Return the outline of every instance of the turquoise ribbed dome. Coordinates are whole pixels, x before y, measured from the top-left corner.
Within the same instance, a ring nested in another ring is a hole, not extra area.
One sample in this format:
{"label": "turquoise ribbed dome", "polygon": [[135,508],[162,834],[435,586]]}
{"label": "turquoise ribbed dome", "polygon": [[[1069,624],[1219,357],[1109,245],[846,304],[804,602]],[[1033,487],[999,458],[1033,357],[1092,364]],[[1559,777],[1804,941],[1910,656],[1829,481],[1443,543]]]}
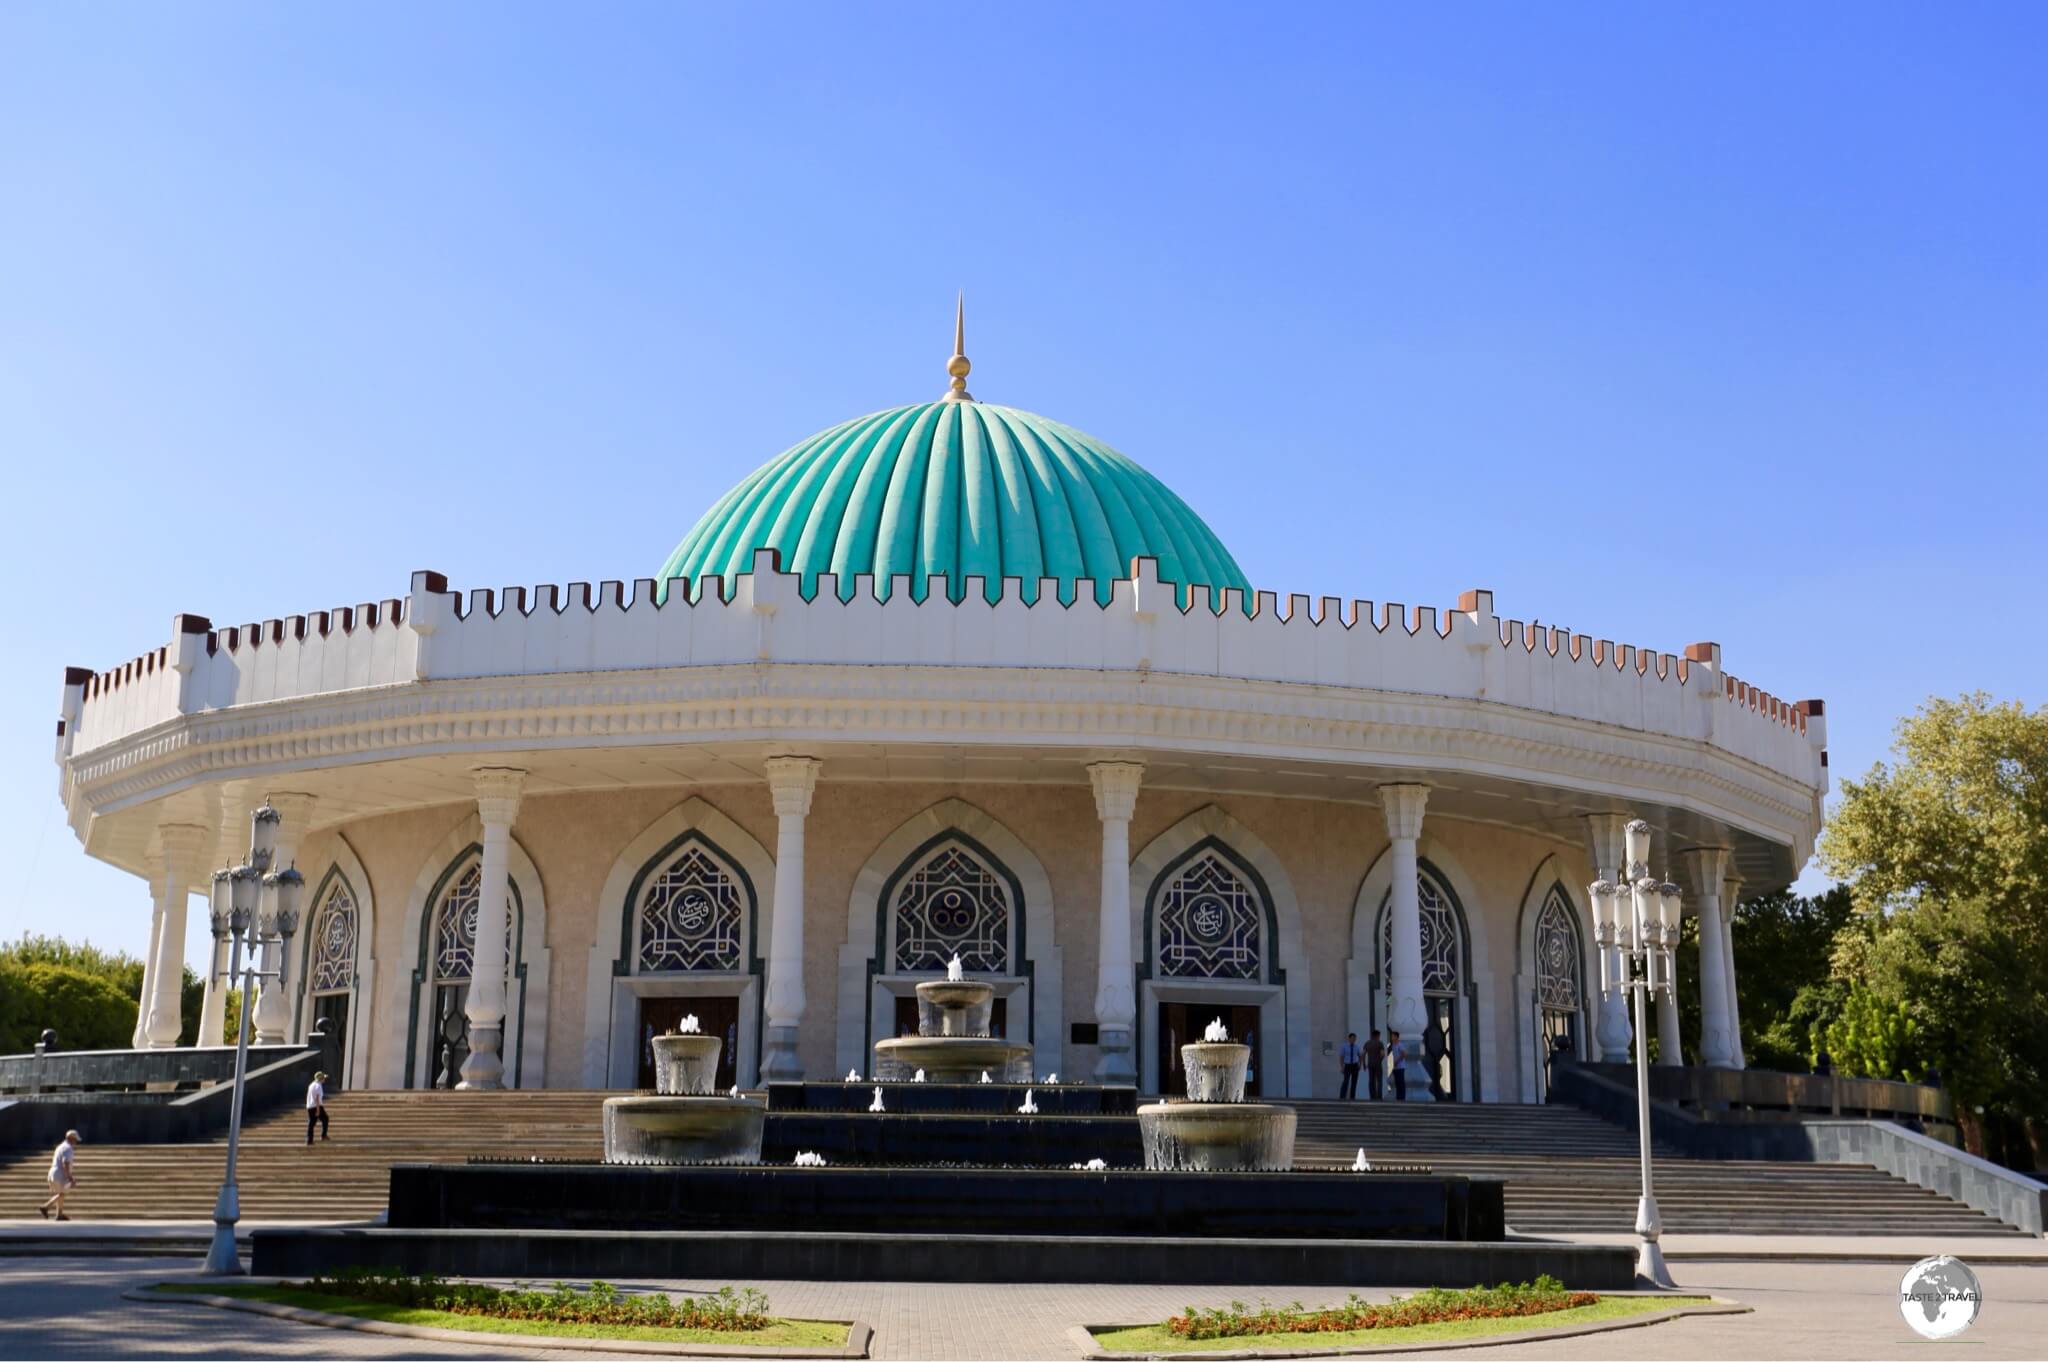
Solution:
{"label": "turquoise ribbed dome", "polygon": [[876,594],[887,596],[891,575],[908,574],[913,597],[923,600],[930,576],[945,575],[951,601],[965,597],[968,576],[981,576],[988,601],[1000,599],[1003,577],[1020,577],[1022,598],[1035,603],[1041,578],[1057,579],[1060,603],[1072,604],[1080,579],[1092,579],[1097,600],[1107,603],[1111,581],[1127,576],[1133,557],[1156,558],[1160,580],[1182,586],[1247,587],[1243,572],[1206,524],[1164,484],[1129,459],[1079,431],[1025,411],[986,403],[942,400],[899,407],[848,421],[803,441],[755,471],[710,508],[670,556],[659,578],[690,577],[694,594],[701,581],[749,572],[757,549],[778,549],[784,570],[799,573],[805,598],[815,595],[819,573],[835,573],[840,597],[851,598],[856,574],[874,574]]}

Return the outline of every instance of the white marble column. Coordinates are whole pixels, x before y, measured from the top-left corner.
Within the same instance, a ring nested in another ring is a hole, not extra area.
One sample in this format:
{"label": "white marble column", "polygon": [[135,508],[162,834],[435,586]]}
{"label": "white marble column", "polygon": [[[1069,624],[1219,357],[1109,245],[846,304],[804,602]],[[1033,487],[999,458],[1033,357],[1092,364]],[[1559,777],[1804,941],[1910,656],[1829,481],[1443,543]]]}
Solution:
{"label": "white marble column", "polygon": [[1722,849],[1695,849],[1682,855],[1694,887],[1699,928],[1699,977],[1701,1008],[1700,1062],[1707,1067],[1733,1067],[1724,948],[1725,925],[1720,899],[1730,853]]}
{"label": "white marble column", "polygon": [[1425,785],[1383,785],[1379,791],[1391,846],[1391,936],[1392,958],[1389,964],[1391,1000],[1388,1019],[1390,1029],[1399,1032],[1405,1048],[1406,1098],[1411,1101],[1431,1099],[1427,1071],[1423,1061],[1423,1033],[1429,1022],[1423,995],[1419,909],[1418,841],[1429,790]]}
{"label": "white marble column", "polygon": [[[1626,968],[1617,933],[1610,927],[1602,929],[1599,941],[1600,990],[1595,1033],[1602,1062],[1627,1063],[1634,1034],[1630,1018]],[[1626,815],[1600,814],[1587,816],[1588,841],[1596,879],[1617,885],[1616,912],[1629,912],[1628,886],[1624,882]]]}
{"label": "white marble column", "polygon": [[1098,1030],[1099,1056],[1093,1073],[1097,1081],[1108,1084],[1136,1084],[1137,1076],[1135,1049],[1136,1006],[1129,879],[1129,827],[1142,781],[1143,765],[1129,762],[1101,762],[1087,767],[1101,825],[1101,864],[1097,983],[1094,1008]]}
{"label": "white marble column", "polygon": [[1732,854],[1728,862],[1730,869],[1724,874],[1721,899],[1725,929],[1723,935],[1723,953],[1731,1044],[1733,1053],[1733,1067],[1740,1069],[1747,1067],[1742,1040],[1743,1035],[1734,956],[1732,927],[1740,897],[1741,879],[1732,872],[1733,861]]}
{"label": "white marble column", "polygon": [[[164,901],[158,884],[153,881],[151,885],[151,919],[148,942],[143,955],[143,972],[138,999],[138,1011],[131,1038],[131,1049],[143,1049],[149,1046],[148,1024],[154,996],[155,971],[154,962],[160,949],[164,914]],[[58,1042],[63,1043],[64,1038],[60,1036]]]}
{"label": "white marble column", "polygon": [[780,756],[767,759],[765,769],[778,822],[774,896],[772,908],[761,1076],[763,1082],[799,1080],[805,1075],[799,1052],[800,1028],[806,1005],[804,978],[805,946],[805,827],[822,763],[808,756]]}
{"label": "white marble column", "polygon": [[[208,973],[206,978],[196,1044],[200,1046],[219,1046],[225,1043],[224,1013],[226,992],[233,984],[224,977],[229,965],[228,941],[216,936],[210,940]],[[209,920],[216,912],[224,914],[230,910],[230,881],[224,873],[211,881],[208,900]]]}
{"label": "white marble column", "polygon": [[1681,1024],[1676,996],[1675,979],[1678,958],[1675,940],[1673,946],[1672,966],[1674,971],[1674,988],[1661,990],[1656,994],[1658,1057],[1654,1062],[1659,1066],[1682,1066],[1684,1061]]}
{"label": "white marble column", "polygon": [[[262,970],[266,977],[259,980],[259,990],[252,1009],[252,1044],[286,1044],[292,1015],[289,954],[283,942],[266,933],[262,951]],[[296,793],[274,793],[265,800],[279,815],[270,872],[276,872],[295,866],[297,848],[306,831],[316,801],[312,795]],[[275,921],[276,907],[273,890],[264,889],[258,920],[267,927]]]}
{"label": "white marble column", "polygon": [[151,1049],[175,1048],[182,1034],[181,1004],[187,913],[191,883],[206,838],[204,828],[188,825],[167,825],[159,828],[159,859],[156,878],[158,931],[154,956],[148,967],[149,978],[147,1042]]}
{"label": "white marble column", "polygon": [[472,773],[482,831],[478,904],[470,986],[465,1003],[469,1051],[462,1064],[459,1090],[498,1090],[504,1086],[504,1030],[508,957],[507,922],[510,835],[521,800],[526,771],[512,768],[480,768]]}

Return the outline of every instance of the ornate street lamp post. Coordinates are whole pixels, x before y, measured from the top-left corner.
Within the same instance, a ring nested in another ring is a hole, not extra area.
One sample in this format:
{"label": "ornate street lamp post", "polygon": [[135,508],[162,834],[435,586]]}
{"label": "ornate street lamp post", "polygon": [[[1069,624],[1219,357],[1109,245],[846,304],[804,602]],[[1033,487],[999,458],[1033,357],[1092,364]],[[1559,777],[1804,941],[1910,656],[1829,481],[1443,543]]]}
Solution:
{"label": "ornate street lamp post", "polygon": [[[280,814],[266,803],[253,815],[250,853],[242,866],[216,871],[210,923],[215,940],[230,942],[228,983],[240,983],[241,997],[225,1171],[214,1211],[215,1227],[204,1270],[210,1275],[239,1275],[243,1272],[234,1233],[239,1217],[239,1196],[236,1174],[251,1028],[251,1001],[257,979],[279,979],[284,952],[297,925],[303,878],[294,866],[279,872],[270,872]],[[279,969],[259,968],[258,948],[274,942]],[[227,892],[218,892],[224,880]]]}
{"label": "ornate street lamp post", "polygon": [[[1630,821],[1625,830],[1627,867],[1622,887],[1603,879],[1590,886],[1598,940],[1604,945],[1611,942],[1618,946],[1625,976],[1624,985],[1633,993],[1641,1190],[1635,1227],[1639,1239],[1636,1274],[1656,1286],[1667,1289],[1675,1286],[1660,1248],[1661,1220],[1653,1189],[1647,1043],[1649,1020],[1658,994],[1675,989],[1675,947],[1678,939],[1681,899],[1678,885],[1659,881],[1648,872],[1651,826],[1641,819]],[[1624,891],[1629,902],[1625,911],[1620,901]]]}

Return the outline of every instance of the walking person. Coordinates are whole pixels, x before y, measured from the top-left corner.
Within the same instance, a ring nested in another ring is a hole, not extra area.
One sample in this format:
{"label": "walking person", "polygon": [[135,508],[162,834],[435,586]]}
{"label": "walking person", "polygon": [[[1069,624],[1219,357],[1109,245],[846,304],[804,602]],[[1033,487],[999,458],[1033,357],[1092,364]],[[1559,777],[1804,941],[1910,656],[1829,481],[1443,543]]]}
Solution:
{"label": "walking person", "polygon": [[310,1148],[313,1143],[313,1135],[316,1122],[320,1131],[320,1138],[324,1141],[328,1139],[328,1115],[324,1106],[325,1092],[324,1083],[327,1076],[324,1072],[316,1072],[306,1094],[307,1120],[306,1146]]}
{"label": "walking person", "polygon": [[83,1142],[80,1134],[75,1129],[67,1131],[55,1150],[47,1179],[53,1190],[53,1195],[39,1206],[39,1213],[43,1218],[56,1220],[65,1221],[70,1218],[63,1211],[64,1198],[77,1186],[74,1162],[74,1149]]}
{"label": "walking person", "polygon": [[1340,1051],[1340,1061],[1342,1068],[1342,1079],[1340,1085],[1340,1100],[1355,1100],[1356,1096],[1362,1053],[1355,1033],[1347,1033],[1347,1039]]}
{"label": "walking person", "polygon": [[1398,1030],[1389,1030],[1387,1057],[1394,1088],[1394,1100],[1406,1102],[1407,1097],[1407,1082],[1405,1072],[1406,1045]]}
{"label": "walking person", "polygon": [[1363,1048],[1363,1061],[1368,1080],[1369,1100],[1380,1101],[1383,1095],[1383,1066],[1387,1048],[1381,1038],[1379,1028],[1373,1028]]}

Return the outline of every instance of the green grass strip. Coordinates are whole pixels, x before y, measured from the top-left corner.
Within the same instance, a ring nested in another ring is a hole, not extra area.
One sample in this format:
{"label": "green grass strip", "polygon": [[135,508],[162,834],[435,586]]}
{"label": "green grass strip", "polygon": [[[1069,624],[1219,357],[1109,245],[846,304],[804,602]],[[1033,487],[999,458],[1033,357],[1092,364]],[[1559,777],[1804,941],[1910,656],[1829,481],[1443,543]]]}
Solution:
{"label": "green grass strip", "polygon": [[313,1292],[289,1286],[225,1283],[161,1283],[152,1289],[171,1294],[213,1295],[270,1302],[378,1322],[486,1334],[644,1341],[681,1344],[724,1344],[770,1348],[842,1348],[847,1342],[849,1327],[843,1322],[779,1319],[763,1330],[714,1330],[558,1322],[499,1318],[393,1305]]}
{"label": "green grass strip", "polygon": [[1619,1320],[1642,1314],[1706,1303],[1710,1297],[1605,1297],[1596,1304],[1526,1316],[1470,1319],[1410,1326],[1317,1333],[1263,1333],[1190,1340],[1171,1333],[1163,1324],[1098,1330],[1093,1335],[1104,1351],[1140,1353],[1193,1353],[1247,1351],[1310,1351],[1399,1346],[1448,1341],[1469,1341],[1532,1331]]}

